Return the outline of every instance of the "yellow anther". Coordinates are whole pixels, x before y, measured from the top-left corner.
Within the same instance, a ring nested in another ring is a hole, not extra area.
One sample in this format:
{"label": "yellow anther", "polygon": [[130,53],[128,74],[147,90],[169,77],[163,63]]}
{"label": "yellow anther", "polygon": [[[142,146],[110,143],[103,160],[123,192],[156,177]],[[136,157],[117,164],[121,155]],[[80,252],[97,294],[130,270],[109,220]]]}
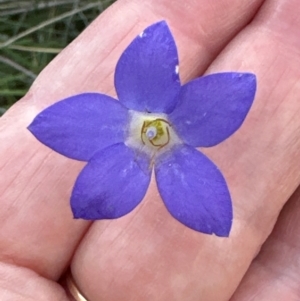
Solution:
{"label": "yellow anther", "polygon": [[145,145],[159,149],[165,146],[169,143],[170,139],[170,133],[169,129],[170,125],[169,122],[163,119],[159,118],[150,120],[145,120],[142,126],[141,131],[141,139],[144,145]]}

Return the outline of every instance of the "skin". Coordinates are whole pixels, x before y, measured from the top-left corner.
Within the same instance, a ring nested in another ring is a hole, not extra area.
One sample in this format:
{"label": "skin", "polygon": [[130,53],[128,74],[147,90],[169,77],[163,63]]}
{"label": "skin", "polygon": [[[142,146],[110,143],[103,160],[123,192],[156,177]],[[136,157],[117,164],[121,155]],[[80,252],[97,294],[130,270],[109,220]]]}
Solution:
{"label": "skin", "polygon": [[[300,220],[300,191],[293,194],[300,182],[300,117],[300,41],[299,37],[300,11],[298,0],[231,0],[225,1],[189,0],[120,0],[97,19],[42,72],[27,95],[8,111],[0,120],[0,230],[0,300],[54,300],[65,301],[70,300],[57,282],[69,265],[75,279],[89,301],[141,301],[156,300],[215,301],[300,300],[299,278]],[[75,180],[84,163],[65,158],[39,143],[26,129],[36,114],[59,99],[81,92],[92,91],[102,92],[115,96],[113,81],[114,68],[121,53],[133,38],[147,26],[162,19],[167,19],[179,49],[181,80],[185,82],[202,74],[223,71],[250,71],[258,76],[258,90],[254,104],[242,128],[226,141],[213,148],[203,150],[220,168],[228,182],[233,200],[235,218],[229,239],[200,234],[185,227],[172,218],[163,205],[153,180],[145,199],[133,212],[118,220],[91,222],[73,219],[69,205],[70,193]]]}

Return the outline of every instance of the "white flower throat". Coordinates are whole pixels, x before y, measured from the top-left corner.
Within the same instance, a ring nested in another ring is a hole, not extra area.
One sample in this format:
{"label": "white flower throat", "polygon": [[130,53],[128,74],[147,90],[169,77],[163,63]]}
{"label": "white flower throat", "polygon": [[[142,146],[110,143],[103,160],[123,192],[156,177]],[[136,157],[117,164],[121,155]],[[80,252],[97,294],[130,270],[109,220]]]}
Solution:
{"label": "white flower throat", "polygon": [[145,113],[133,111],[130,111],[130,115],[131,119],[129,127],[128,136],[125,143],[129,146],[144,152],[153,157],[167,150],[168,150],[176,144],[182,143],[172,127],[171,123],[168,120],[166,114]]}

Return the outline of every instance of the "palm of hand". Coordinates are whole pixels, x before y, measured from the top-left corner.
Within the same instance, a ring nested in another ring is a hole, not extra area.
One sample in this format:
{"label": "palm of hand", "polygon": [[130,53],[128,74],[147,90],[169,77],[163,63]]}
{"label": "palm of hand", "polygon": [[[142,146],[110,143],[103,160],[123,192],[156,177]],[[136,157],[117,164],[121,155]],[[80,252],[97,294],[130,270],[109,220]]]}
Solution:
{"label": "palm of hand", "polygon": [[[282,208],[299,183],[299,140],[297,136],[299,125],[298,113],[300,109],[297,97],[300,93],[298,60],[299,52],[298,28],[300,24],[298,0],[266,0],[218,2],[209,3],[201,0],[188,4],[176,0],[170,7],[167,1],[128,1],[122,0],[94,22],[82,35],[52,62],[39,77],[28,94],[3,117],[0,124],[1,160],[0,196],[2,208],[0,214],[1,231],[0,235],[1,281],[0,292],[1,300],[68,300],[62,288],[56,282],[70,261],[74,277],[90,301],[99,300],[184,300],[188,301],[205,300],[226,301],[237,290],[232,300],[298,300],[300,296],[298,284],[299,274],[297,267],[298,236],[300,210],[297,191],[282,212],[270,237],[267,239]],[[235,211],[234,226],[229,240],[201,235],[183,227],[169,216],[159,198],[153,184],[142,204],[131,214],[119,220],[93,223],[72,220],[68,202],[70,191],[82,164],[71,161],[51,151],[34,140],[25,129],[37,112],[57,100],[72,94],[88,91],[101,91],[114,95],[112,77],[115,64],[122,51],[137,33],[162,17],[168,21],[175,35],[181,61],[181,72],[183,83],[201,74],[208,68],[209,73],[229,70],[254,72],[258,75],[259,88],[254,107],[242,129],[228,141],[206,152],[223,170],[231,188]],[[249,265],[264,242],[266,242],[256,259]],[[238,288],[237,287],[247,270],[246,276]]]}

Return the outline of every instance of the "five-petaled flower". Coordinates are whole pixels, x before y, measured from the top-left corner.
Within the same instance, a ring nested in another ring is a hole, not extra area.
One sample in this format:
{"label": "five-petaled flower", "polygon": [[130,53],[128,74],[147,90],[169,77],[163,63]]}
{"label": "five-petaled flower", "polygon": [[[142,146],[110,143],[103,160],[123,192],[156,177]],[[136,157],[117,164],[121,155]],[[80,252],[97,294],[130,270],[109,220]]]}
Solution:
{"label": "five-petaled flower", "polygon": [[109,96],[98,93],[86,93],[73,96],[60,101],[42,111],[28,128],[38,140],[59,153],[71,158],[88,162],[78,177],[71,196],[71,207],[75,218],[81,218],[90,220],[118,218],[132,211],[142,200],[147,190],[150,180],[153,165],[158,189],[166,207],[173,217],[190,228],[205,233],[220,236],[228,236],[231,228],[233,216],[231,198],[224,178],[218,168],[204,155],[194,147],[211,147],[225,140],[241,126],[253,102],[256,89],[256,76],[250,73],[237,73],[233,72],[213,74],[197,78],[183,85],[180,84],[177,48],[166,22],[162,21],[147,28],[133,40],[120,57],[115,72],[115,86],[119,101]]}

